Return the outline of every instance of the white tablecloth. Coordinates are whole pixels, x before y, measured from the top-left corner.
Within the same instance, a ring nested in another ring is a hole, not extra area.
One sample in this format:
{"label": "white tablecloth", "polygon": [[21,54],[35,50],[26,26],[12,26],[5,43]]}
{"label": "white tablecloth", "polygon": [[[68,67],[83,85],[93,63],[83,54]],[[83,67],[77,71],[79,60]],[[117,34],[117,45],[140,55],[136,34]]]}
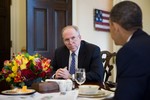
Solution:
{"label": "white tablecloth", "polygon": [[114,93],[109,91],[105,91],[110,93],[111,94],[106,97],[100,98],[90,98],[78,97],[78,90],[73,90],[71,91],[67,91],[65,95],[60,94],[60,92],[50,93],[39,93],[37,92],[31,95],[23,95],[25,96],[17,95],[14,96],[10,95],[0,95],[0,100],[103,100],[104,98],[108,98],[113,97]]}

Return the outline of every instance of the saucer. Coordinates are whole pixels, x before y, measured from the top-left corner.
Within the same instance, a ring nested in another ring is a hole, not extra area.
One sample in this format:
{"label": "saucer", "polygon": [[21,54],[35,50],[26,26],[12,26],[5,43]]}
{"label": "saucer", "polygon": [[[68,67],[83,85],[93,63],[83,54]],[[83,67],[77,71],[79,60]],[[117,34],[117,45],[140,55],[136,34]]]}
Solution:
{"label": "saucer", "polygon": [[79,92],[78,96],[81,97],[96,98],[99,98],[108,96],[109,94],[110,96],[110,93],[105,91],[106,90],[98,90],[98,92],[96,93],[85,93],[87,92],[83,93],[84,92],[81,93]]}

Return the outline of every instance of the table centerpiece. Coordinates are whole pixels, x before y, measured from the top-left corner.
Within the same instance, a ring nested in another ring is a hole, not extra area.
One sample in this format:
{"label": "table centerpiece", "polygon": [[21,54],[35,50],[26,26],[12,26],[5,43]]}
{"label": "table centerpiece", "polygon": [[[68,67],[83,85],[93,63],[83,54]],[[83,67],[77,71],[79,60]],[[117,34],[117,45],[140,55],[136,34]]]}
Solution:
{"label": "table centerpiece", "polygon": [[17,53],[19,54],[14,54],[11,60],[6,60],[4,61],[4,65],[0,73],[0,81],[4,80],[10,84],[12,86],[19,87],[23,87],[24,85],[31,86],[33,82],[44,80],[43,81],[51,76],[52,70],[52,66],[50,65],[51,61],[50,59],[44,57],[39,54],[31,55],[28,53]]}

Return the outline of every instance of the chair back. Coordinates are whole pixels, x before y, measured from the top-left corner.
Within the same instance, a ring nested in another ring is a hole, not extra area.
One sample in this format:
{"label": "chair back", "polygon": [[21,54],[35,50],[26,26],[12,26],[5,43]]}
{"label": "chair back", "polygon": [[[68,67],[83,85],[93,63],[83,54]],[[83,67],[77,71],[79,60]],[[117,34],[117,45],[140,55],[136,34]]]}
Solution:
{"label": "chair back", "polygon": [[116,56],[116,52],[110,53],[112,52],[106,51],[101,51],[101,56],[104,68],[104,82],[106,83],[111,75],[112,75],[112,72],[111,72],[114,67],[113,62],[114,64],[114,60]]}

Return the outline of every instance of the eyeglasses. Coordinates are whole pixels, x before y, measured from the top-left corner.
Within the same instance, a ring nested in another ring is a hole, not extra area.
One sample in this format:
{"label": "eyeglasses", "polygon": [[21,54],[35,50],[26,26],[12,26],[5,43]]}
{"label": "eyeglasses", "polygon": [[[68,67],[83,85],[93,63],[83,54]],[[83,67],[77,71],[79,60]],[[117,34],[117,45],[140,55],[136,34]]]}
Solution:
{"label": "eyeglasses", "polygon": [[73,37],[65,39],[64,38],[64,43],[66,43],[75,42],[79,36],[73,36]]}

